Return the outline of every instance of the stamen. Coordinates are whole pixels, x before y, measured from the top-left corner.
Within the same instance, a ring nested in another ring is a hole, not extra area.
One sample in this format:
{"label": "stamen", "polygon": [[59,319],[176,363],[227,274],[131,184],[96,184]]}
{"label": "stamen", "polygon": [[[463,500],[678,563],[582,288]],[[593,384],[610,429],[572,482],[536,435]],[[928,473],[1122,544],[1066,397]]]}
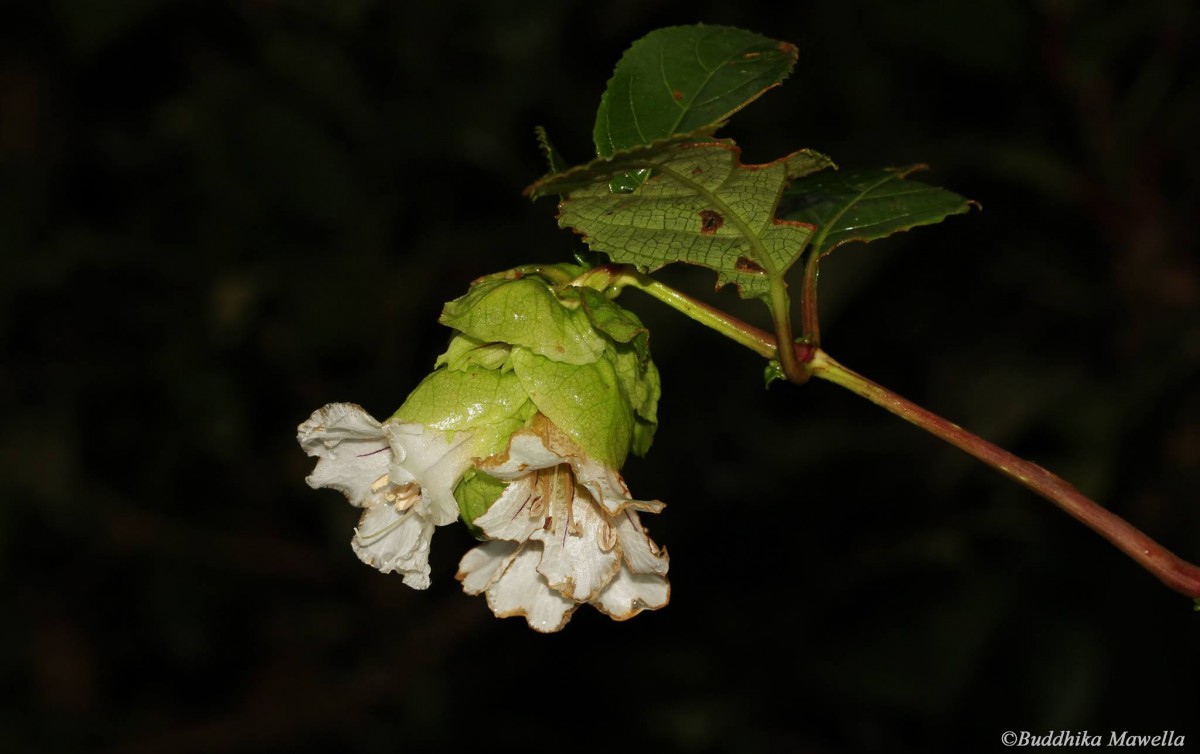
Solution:
{"label": "stamen", "polygon": [[419,501],[421,494],[421,488],[414,480],[401,485],[397,486],[386,494],[385,498],[392,503],[398,513],[402,513],[406,511]]}
{"label": "stamen", "polygon": [[532,492],[529,501],[531,504],[529,515],[532,518],[537,518],[544,515],[546,508],[546,497],[544,490],[546,483],[545,477],[541,468],[534,471],[534,480],[532,486]]}

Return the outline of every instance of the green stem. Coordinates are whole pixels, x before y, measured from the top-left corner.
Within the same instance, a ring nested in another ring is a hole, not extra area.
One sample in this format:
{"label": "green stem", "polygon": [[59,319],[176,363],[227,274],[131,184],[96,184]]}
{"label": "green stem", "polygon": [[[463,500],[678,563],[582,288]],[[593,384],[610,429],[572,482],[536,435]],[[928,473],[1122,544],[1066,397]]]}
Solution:
{"label": "green stem", "polygon": [[[797,357],[795,347],[790,347],[794,342],[791,320],[790,301],[787,292],[787,285],[782,276],[772,276],[770,289],[771,301],[770,307],[775,329],[778,356],[783,373],[791,382],[802,384],[808,380],[809,374]],[[782,348],[777,344],[783,344]]]}
{"label": "green stem", "polygon": [[509,274],[509,272],[514,272],[523,275],[541,275],[557,285],[567,285],[573,280],[570,274],[552,265],[534,264],[529,264],[516,267],[501,274]]}
{"label": "green stem", "polygon": [[1125,520],[1084,495],[1064,480],[1038,465],[1021,459],[844,367],[820,350],[815,350],[807,367],[813,375],[842,386],[966,452],[1017,481],[1047,499],[1106,539],[1171,588],[1192,598],[1200,598],[1200,568],[1179,558]]}
{"label": "green stem", "polygon": [[656,280],[628,265],[609,267],[612,271],[611,284],[636,288],[677,310],[694,320],[716,331],[768,359],[777,358],[776,339],[767,333],[703,302],[697,300]]}

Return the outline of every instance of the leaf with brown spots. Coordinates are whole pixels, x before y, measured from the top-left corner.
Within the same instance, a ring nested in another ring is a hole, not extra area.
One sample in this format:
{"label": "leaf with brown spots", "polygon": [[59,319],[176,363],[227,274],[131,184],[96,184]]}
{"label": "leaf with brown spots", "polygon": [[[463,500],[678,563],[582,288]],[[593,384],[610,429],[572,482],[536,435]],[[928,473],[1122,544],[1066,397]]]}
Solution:
{"label": "leaf with brown spots", "polygon": [[[718,287],[732,282],[744,298],[767,296],[771,279],[782,276],[801,254],[815,228],[808,223],[777,219],[776,208],[789,181],[833,166],[826,156],[805,149],[765,165],[742,165],[739,148],[728,140],[694,141],[695,135],[684,135],[658,144],[637,148],[544,178],[525,190],[534,197],[561,193],[559,224],[576,230],[594,250],[606,252],[615,262],[632,264],[648,272],[675,261],[706,266],[718,273]],[[615,192],[609,187],[612,178],[641,171],[651,176],[635,187]]]}

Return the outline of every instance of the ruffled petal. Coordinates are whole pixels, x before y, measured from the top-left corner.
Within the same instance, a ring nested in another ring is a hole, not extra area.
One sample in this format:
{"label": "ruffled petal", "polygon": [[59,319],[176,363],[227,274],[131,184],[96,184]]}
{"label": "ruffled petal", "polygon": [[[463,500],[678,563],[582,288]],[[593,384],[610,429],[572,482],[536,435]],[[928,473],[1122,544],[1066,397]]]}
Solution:
{"label": "ruffled petal", "polygon": [[635,574],[623,567],[618,574],[591,604],[614,620],[625,620],[631,618],[643,610],[656,610],[668,604],[670,596],[670,587],[666,578],[653,574]]}
{"label": "ruffled petal", "polygon": [[650,538],[642,526],[636,512],[632,510],[626,510],[612,519],[624,559],[629,569],[636,574],[651,574],[666,575],[669,565],[669,558],[666,550],[658,547]]}
{"label": "ruffled petal", "polygon": [[513,481],[485,513],[474,520],[474,524],[491,538],[522,542],[543,525],[544,514],[540,515],[534,511],[533,488],[530,476]]}
{"label": "ruffled petal", "polygon": [[[536,529],[529,538],[543,543],[542,556],[537,570],[545,577],[549,586],[566,597],[582,602],[592,599],[610,582],[621,566],[620,552],[615,547],[617,540],[615,533],[582,488],[573,485],[550,501],[548,527]],[[563,474],[570,481],[570,474]]]}
{"label": "ruffled petal", "polygon": [[609,515],[614,515],[627,508],[657,513],[665,505],[658,501],[641,501],[630,498],[629,491],[617,470],[588,456],[569,436],[539,414],[531,427],[513,434],[505,451],[483,460],[477,465],[480,469],[500,479],[511,480],[541,469],[551,468],[560,464],[570,464],[578,480]]}
{"label": "ruffled petal", "polygon": [[482,544],[468,551],[461,560],[456,578],[461,582],[466,593],[472,595],[478,595],[488,588],[499,573],[506,560],[510,558],[519,545],[513,542],[491,541]]}
{"label": "ruffled petal", "polygon": [[358,405],[349,403],[334,403],[317,410],[298,429],[298,440],[306,453],[319,459],[313,471],[305,480],[313,488],[328,487],[342,492],[352,505],[362,507],[368,505],[379,490],[381,478],[385,484],[392,451],[379,423]]}
{"label": "ruffled petal", "polygon": [[386,574],[394,571],[402,574],[404,583],[413,588],[424,589],[430,585],[430,572],[428,561],[431,539],[434,529],[432,521],[422,515],[419,506],[400,512],[394,505],[374,505],[364,511],[351,543],[360,560]]}
{"label": "ruffled petal", "polygon": [[458,506],[453,494],[454,487],[472,463],[470,448],[471,432],[457,432],[451,437],[449,433],[428,429],[425,425],[387,421],[382,426],[382,431],[391,445],[393,458],[389,470],[393,483],[400,484],[414,480],[419,484],[429,505],[429,515],[435,525],[451,524],[459,515]]}
{"label": "ruffled petal", "polygon": [[528,542],[500,566],[502,570],[487,589],[487,599],[489,606],[497,617],[525,616],[529,626],[535,630],[546,633],[558,631],[568,622],[577,604],[549,588],[545,580],[536,570],[542,555],[540,543]]}
{"label": "ruffled petal", "polygon": [[554,467],[567,461],[564,457],[547,448],[542,438],[530,430],[521,430],[510,436],[509,445],[505,451],[485,459],[478,464],[479,468],[487,473],[500,479],[509,480],[518,478],[537,470]]}

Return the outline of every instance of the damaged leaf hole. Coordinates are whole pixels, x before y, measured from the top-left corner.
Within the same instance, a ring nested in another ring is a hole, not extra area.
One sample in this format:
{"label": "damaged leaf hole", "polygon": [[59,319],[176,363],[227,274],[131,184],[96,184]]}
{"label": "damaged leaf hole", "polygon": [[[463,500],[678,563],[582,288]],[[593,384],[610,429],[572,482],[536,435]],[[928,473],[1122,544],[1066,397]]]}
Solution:
{"label": "damaged leaf hole", "polygon": [[735,263],[735,268],[738,272],[754,274],[766,274],[766,270],[756,262],[744,256],[739,256]]}
{"label": "damaged leaf hole", "polygon": [[715,234],[718,229],[724,224],[725,219],[719,212],[710,209],[706,209],[699,212],[701,220],[701,233],[708,235]]}

